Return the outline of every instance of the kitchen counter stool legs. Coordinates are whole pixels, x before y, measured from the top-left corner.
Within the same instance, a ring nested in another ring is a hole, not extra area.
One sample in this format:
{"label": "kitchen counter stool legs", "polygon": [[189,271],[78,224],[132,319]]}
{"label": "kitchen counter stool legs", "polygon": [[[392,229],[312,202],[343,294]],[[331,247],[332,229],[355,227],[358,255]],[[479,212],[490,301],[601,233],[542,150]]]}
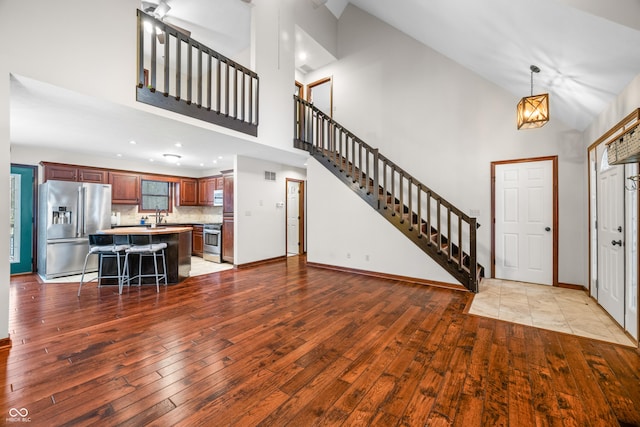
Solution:
{"label": "kitchen counter stool legs", "polygon": [[[142,285],[142,278],[147,277],[154,277],[157,291],[159,293],[159,283],[162,279],[167,286],[167,273],[166,266],[165,251],[167,244],[163,242],[159,243],[153,243],[151,235],[146,234],[144,235],[129,235],[130,247],[126,250],[125,261],[125,272],[127,285],[130,285],[131,281],[138,278],[138,285]],[[143,273],[143,265],[142,261],[144,257],[153,257],[154,273],[146,274]],[[130,275],[129,268],[130,263],[129,258],[130,255],[138,255],[138,270],[136,275]],[[160,273],[158,269],[158,255],[162,260],[162,272]],[[119,292],[122,293],[124,282],[123,280],[120,284]]]}
{"label": "kitchen counter stool legs", "polygon": [[[88,236],[89,246],[89,251],[85,258],[81,279],[78,290],[78,297],[80,296],[81,290],[84,283],[84,278],[86,271],[87,261],[91,255],[96,255],[99,257],[98,264],[98,275],[96,279],[91,279],[90,281],[96,280],[100,288],[102,279],[109,278],[114,278],[118,279],[119,290],[122,288],[122,283],[126,280],[126,263],[123,267],[121,260],[126,260],[126,251],[129,247],[128,236],[118,235],[92,234]],[[111,275],[105,276],[102,274],[103,268],[103,263],[108,259],[115,259],[117,266],[117,275]]]}

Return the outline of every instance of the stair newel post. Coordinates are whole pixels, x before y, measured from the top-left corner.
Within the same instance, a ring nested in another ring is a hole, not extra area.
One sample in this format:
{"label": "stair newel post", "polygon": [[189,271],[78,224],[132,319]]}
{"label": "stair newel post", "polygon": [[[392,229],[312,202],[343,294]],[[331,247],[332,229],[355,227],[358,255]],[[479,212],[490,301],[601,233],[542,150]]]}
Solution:
{"label": "stair newel post", "polygon": [[202,88],[203,90],[202,82],[202,52],[199,48],[197,51],[197,85],[196,83],[197,98],[196,102],[199,108],[202,106]]}
{"label": "stair newel post", "polygon": [[379,151],[377,148],[373,150],[373,183],[372,194],[376,197],[377,203],[376,209],[380,209],[379,184]]}
{"label": "stair newel post", "polygon": [[[212,56],[208,51],[207,56],[207,109],[211,111],[212,101]],[[294,135],[298,135],[299,138],[299,133],[294,132]],[[297,103],[294,102],[294,106],[297,107]],[[295,113],[293,117],[298,117]],[[251,84],[252,79],[249,83]],[[295,125],[296,120],[293,124]]]}
{"label": "stair newel post", "polygon": [[437,249],[439,255],[442,251],[442,234],[441,229],[442,231],[441,224],[441,202],[438,198],[437,201],[437,237],[436,239],[438,248]]}
{"label": "stair newel post", "polygon": [[[150,69],[150,80],[151,90],[154,91],[156,90],[156,84],[157,62],[157,44],[153,38],[154,36],[152,33],[151,38],[151,54],[150,52],[151,57],[150,62],[151,60]],[[165,63],[168,64],[168,61]]]}
{"label": "stair newel post", "polygon": [[478,291],[477,266],[477,249],[476,247],[477,243],[476,238],[477,224],[477,220],[475,217],[471,217],[469,226],[470,230],[469,266],[470,275],[469,284],[469,290],[475,293],[479,292]]}
{"label": "stair newel post", "polygon": [[[176,49],[175,53],[176,55],[175,86],[175,99],[181,99],[181,93],[182,85],[181,81],[182,73],[182,43],[179,36],[176,39]],[[164,73],[165,85],[164,91],[165,95],[169,95],[169,68],[170,64],[169,60],[165,60],[165,69]],[[169,46],[168,39],[166,39],[164,44],[165,48],[165,58],[169,51],[168,44]]]}
{"label": "stair newel post", "polygon": [[299,103],[298,99],[294,94],[294,124],[293,129],[294,139],[296,140],[300,140],[300,133],[299,129],[301,124],[302,119],[298,113],[299,109]]}

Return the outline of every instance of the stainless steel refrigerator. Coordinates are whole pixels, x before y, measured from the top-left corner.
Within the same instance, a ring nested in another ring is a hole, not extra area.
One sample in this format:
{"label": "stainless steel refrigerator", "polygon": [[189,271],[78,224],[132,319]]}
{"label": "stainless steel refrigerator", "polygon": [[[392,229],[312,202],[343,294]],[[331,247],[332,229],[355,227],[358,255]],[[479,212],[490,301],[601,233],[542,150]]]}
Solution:
{"label": "stainless steel refrigerator", "polygon": [[[38,274],[47,279],[81,273],[85,258],[88,252],[88,235],[94,233],[98,230],[110,228],[111,204],[111,185],[51,180],[39,185],[38,230]],[[97,257],[90,257],[87,267],[87,271],[97,271]]]}

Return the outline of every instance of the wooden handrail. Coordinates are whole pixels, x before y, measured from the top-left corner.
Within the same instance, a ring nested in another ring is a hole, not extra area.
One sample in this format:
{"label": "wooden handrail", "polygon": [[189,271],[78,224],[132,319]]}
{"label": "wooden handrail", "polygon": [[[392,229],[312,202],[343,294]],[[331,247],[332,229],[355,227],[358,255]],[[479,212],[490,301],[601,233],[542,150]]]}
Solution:
{"label": "wooden handrail", "polygon": [[478,226],[475,218],[469,216],[382,154],[359,138],[353,133],[307,101],[294,96],[294,113],[296,118],[294,128],[295,141],[311,152],[328,158],[358,189],[362,190],[369,203],[394,223],[419,241],[423,241],[426,248],[434,252],[433,257],[450,272],[454,271],[463,285],[472,291],[477,292],[478,281],[477,267],[476,230]]}

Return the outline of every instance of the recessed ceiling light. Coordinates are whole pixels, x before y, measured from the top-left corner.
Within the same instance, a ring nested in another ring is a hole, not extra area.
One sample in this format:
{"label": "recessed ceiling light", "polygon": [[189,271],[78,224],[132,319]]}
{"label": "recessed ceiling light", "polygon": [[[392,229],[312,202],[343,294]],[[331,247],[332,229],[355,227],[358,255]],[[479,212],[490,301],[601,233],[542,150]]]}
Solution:
{"label": "recessed ceiling light", "polygon": [[301,61],[305,61],[307,58],[307,53],[305,52],[300,52],[298,56]]}
{"label": "recessed ceiling light", "polygon": [[150,158],[152,159],[149,159],[150,162],[154,162],[154,159]]}
{"label": "recessed ceiling light", "polygon": [[119,153],[118,152],[117,157],[122,157],[122,155],[123,154]]}
{"label": "recessed ceiling light", "polygon": [[131,143],[129,144],[136,145],[136,141],[134,140],[132,140],[128,142]]}
{"label": "recessed ceiling light", "polygon": [[178,142],[174,144],[176,147],[182,147],[182,144],[179,142]]}
{"label": "recessed ceiling light", "polygon": [[217,160],[213,160],[213,164],[216,164],[217,162]]}
{"label": "recessed ceiling light", "polygon": [[162,156],[169,162],[174,163],[178,162],[179,159],[181,159],[181,156],[176,154],[168,153],[166,153]]}
{"label": "recessed ceiling light", "polygon": [[204,163],[200,163],[200,166],[203,167],[204,165]]}
{"label": "recessed ceiling light", "polygon": [[218,156],[218,159],[223,159],[223,156]]}

